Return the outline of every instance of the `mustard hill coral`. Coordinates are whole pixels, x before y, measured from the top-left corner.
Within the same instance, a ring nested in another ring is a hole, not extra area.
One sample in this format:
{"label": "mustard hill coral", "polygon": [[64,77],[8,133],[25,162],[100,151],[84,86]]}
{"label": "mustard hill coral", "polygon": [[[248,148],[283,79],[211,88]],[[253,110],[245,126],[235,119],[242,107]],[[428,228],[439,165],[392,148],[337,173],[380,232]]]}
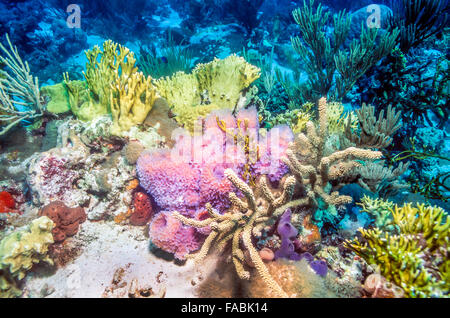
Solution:
{"label": "mustard hill coral", "polygon": [[0,241],[0,297],[10,297],[19,296],[21,292],[17,289],[16,280],[20,280],[24,278],[27,272],[31,269],[33,265],[43,261],[53,265],[53,261],[47,256],[48,248],[54,241],[52,233],[53,223],[48,217],[44,216],[34,220],[27,226],[10,234]]}
{"label": "mustard hill coral", "polygon": [[185,224],[198,228],[210,227],[211,231],[199,252],[190,256],[194,258],[197,263],[205,258],[213,243],[215,243],[219,251],[223,251],[231,240],[232,258],[238,276],[242,279],[250,279],[250,272],[244,268],[244,250],[248,251],[251,261],[264,282],[278,297],[287,297],[287,295],[272,277],[252,242],[252,237],[259,237],[261,231],[270,220],[274,221],[288,208],[296,205],[297,201],[290,201],[294,190],[295,181],[294,177],[288,177],[283,184],[282,192],[277,198],[269,188],[265,177],[260,178],[257,185],[256,193],[261,193],[260,198],[232,169],[226,169],[225,174],[232,184],[244,194],[245,201],[234,192],[230,192],[228,196],[233,205],[225,214],[221,215],[213,209],[211,205],[207,204],[206,208],[211,218],[200,221],[186,217],[177,212],[173,212],[173,216]]}
{"label": "mustard hill coral", "polygon": [[397,229],[396,233],[383,232],[380,228],[368,229],[360,229],[364,241],[357,240],[347,241],[343,244],[354,251],[369,263],[377,265],[382,275],[405,291],[406,297],[448,297],[450,280],[450,260],[449,256],[450,248],[450,219],[444,209],[419,204],[414,207],[410,203],[400,207],[396,206],[388,211],[392,213],[393,223]]}
{"label": "mustard hill coral", "polygon": [[[287,157],[283,158],[283,162],[287,164],[291,172],[297,180],[300,189],[303,194],[302,205],[307,205],[317,207],[319,206],[319,198],[327,205],[340,205],[349,203],[353,200],[350,196],[340,195],[336,190],[343,186],[347,182],[346,177],[352,176],[355,168],[361,165],[355,159],[364,160],[373,160],[378,159],[382,156],[381,152],[351,147],[333,153],[327,156],[325,152],[325,142],[328,135],[327,99],[321,98],[318,103],[319,125],[318,129],[311,121],[306,124],[306,134],[300,133],[287,151],[286,150]],[[329,183],[334,183],[333,187]]]}
{"label": "mustard hill coral", "polygon": [[167,100],[173,111],[176,115],[175,119],[182,125],[191,132],[193,132],[195,123],[199,117],[204,117],[209,114],[212,110],[225,108],[230,109],[240,108],[239,106],[247,88],[260,76],[259,68],[247,63],[244,59],[235,55],[232,55],[222,60],[216,58],[212,62],[205,64],[198,64],[191,74],[187,74],[183,72],[178,72],[172,76],[158,79],[155,84],[160,95]]}

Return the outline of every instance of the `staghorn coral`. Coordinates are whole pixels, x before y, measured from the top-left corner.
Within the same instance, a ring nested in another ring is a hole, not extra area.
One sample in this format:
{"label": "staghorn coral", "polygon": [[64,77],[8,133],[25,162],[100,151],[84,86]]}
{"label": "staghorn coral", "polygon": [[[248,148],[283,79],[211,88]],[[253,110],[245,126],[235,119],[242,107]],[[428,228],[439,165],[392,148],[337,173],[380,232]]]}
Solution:
{"label": "staghorn coral", "polygon": [[158,79],[155,84],[160,95],[167,100],[172,109],[178,123],[182,125],[192,133],[194,130],[194,125],[199,117],[204,117],[209,114],[212,110],[225,108],[230,109],[241,108],[241,101],[246,91],[253,81],[259,78],[259,68],[247,63],[244,59],[235,55],[232,55],[222,60],[216,58],[212,62],[205,64],[198,64],[191,74],[187,74],[183,72],[177,72],[172,76]]}
{"label": "staghorn coral", "polygon": [[53,261],[47,256],[49,246],[54,242],[53,237],[51,232],[54,224],[46,215],[34,220],[28,225],[12,233],[4,238],[0,242],[0,297],[15,297],[20,296],[21,292],[17,287],[18,281],[22,280],[33,265],[41,262],[45,262],[52,265]]}
{"label": "staghorn coral", "polygon": [[157,96],[155,87],[151,83],[152,79],[149,75],[146,79],[143,73],[136,72],[130,75],[125,73],[118,77],[112,85],[110,106],[113,120],[113,125],[111,128],[111,133],[118,136],[122,135],[122,132],[127,131],[132,127],[143,123],[152,107]]}
{"label": "staghorn coral", "polygon": [[185,224],[198,228],[210,227],[211,231],[199,252],[188,257],[194,258],[197,263],[202,261],[206,256],[212,245],[215,242],[219,251],[223,251],[231,240],[232,258],[238,276],[242,279],[250,279],[250,272],[244,268],[244,250],[248,251],[251,260],[261,278],[278,297],[287,297],[287,295],[273,279],[252,242],[252,237],[260,235],[261,230],[269,220],[278,218],[288,207],[295,206],[296,202],[290,201],[294,190],[295,180],[292,176],[284,181],[282,193],[276,198],[269,188],[265,177],[260,177],[257,187],[262,196],[258,198],[252,189],[230,169],[226,169],[224,174],[232,184],[244,194],[245,201],[239,198],[235,192],[230,192],[229,196],[232,206],[225,214],[221,215],[211,207],[211,203],[205,206],[211,218],[200,221],[186,217],[175,211],[172,215]]}
{"label": "staghorn coral", "polygon": [[450,282],[450,260],[449,256],[450,248],[449,241],[450,219],[444,209],[418,204],[415,208],[409,203],[401,207],[395,206],[389,211],[392,213],[393,223],[397,229],[394,233],[384,232],[379,228],[367,230],[360,228],[363,241],[356,239],[344,242],[344,246],[353,250],[370,264],[374,264],[378,266],[381,274],[389,281],[401,287],[405,292],[405,297],[448,297],[448,286]]}
{"label": "staghorn coral", "polygon": [[[351,147],[333,153],[327,156],[325,152],[325,142],[328,135],[327,102],[326,98],[321,98],[318,104],[319,126],[317,129],[312,122],[308,122],[306,135],[302,133],[298,135],[295,141],[291,143],[290,148],[286,151],[287,157],[282,159],[285,164],[287,164],[292,174],[296,177],[302,197],[302,205],[319,206],[319,198],[327,205],[340,205],[350,203],[352,200],[351,196],[341,195],[336,191],[345,184],[354,182],[345,178],[353,175],[353,170],[361,165],[354,159],[365,160],[373,160],[378,159],[382,156],[381,152]],[[330,190],[329,182],[332,185]]]}
{"label": "staghorn coral", "polygon": [[[375,109],[372,105],[363,104],[361,108],[356,111],[358,118],[360,130],[358,133],[352,130],[353,125],[349,117],[345,129],[345,136],[350,143],[362,148],[387,148],[392,142],[392,136],[397,130],[401,128],[401,123],[400,118],[401,112],[396,112],[390,105],[388,108],[386,114],[386,118],[384,118],[384,109],[379,113],[378,120],[375,116]],[[344,144],[348,144],[342,137],[340,141]]]}

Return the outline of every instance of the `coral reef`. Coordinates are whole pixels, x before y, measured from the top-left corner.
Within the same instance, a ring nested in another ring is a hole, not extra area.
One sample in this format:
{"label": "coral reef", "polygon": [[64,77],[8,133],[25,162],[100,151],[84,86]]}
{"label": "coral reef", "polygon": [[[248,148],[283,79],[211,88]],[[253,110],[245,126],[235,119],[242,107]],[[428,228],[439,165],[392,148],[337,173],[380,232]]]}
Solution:
{"label": "coral reef", "polygon": [[[302,202],[303,205],[319,206],[319,198],[326,205],[340,205],[350,203],[352,200],[351,196],[341,195],[334,189],[339,189],[346,182],[345,178],[353,173],[353,169],[361,165],[354,159],[365,160],[373,160],[381,158],[381,152],[351,147],[333,153],[327,156],[325,153],[325,140],[327,137],[327,129],[328,125],[327,116],[327,102],[325,98],[321,98],[318,103],[319,125],[318,130],[311,121],[307,123],[307,134],[300,133],[294,142],[286,152],[287,156],[283,161],[288,165],[291,172],[296,178],[302,190],[303,197]],[[330,182],[332,186],[330,190],[329,185]]]}
{"label": "coral reef", "polygon": [[316,0],[164,0],[110,1],[106,3],[80,0],[75,5],[68,0],[0,0],[0,224],[0,297],[46,298],[91,297],[153,298],[158,297],[276,297],[449,298],[449,249],[450,151],[448,114],[450,29],[448,25],[448,3],[440,0],[398,0],[372,4],[368,1]]}

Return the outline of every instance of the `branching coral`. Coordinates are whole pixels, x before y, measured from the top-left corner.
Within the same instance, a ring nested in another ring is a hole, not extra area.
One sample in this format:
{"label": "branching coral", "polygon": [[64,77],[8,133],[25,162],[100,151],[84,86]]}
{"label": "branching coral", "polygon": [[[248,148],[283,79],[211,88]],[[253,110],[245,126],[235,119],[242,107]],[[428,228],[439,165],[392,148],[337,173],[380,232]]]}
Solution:
{"label": "branching coral", "polygon": [[356,203],[362,207],[361,211],[370,214],[374,218],[374,222],[375,226],[379,228],[386,229],[392,222],[392,215],[390,211],[394,206],[393,202],[384,200],[378,198],[374,199],[368,196],[364,195],[362,199],[361,198],[361,203]]}
{"label": "branching coral", "polygon": [[136,61],[133,53],[127,48],[109,40],[103,43],[103,51],[97,46],[90,50],[85,52],[88,61],[86,65],[86,71],[83,72],[87,85],[81,83],[69,81],[68,76],[65,76],[65,84],[68,89],[70,103],[72,111],[79,119],[86,121],[91,120],[99,116],[104,115],[109,113],[111,109],[111,96],[112,90],[119,78],[121,78],[121,84],[125,85],[126,81],[138,70],[135,65]]}
{"label": "branching coral", "polygon": [[[303,195],[302,204],[304,205],[319,206],[318,198],[322,199],[326,205],[340,205],[352,202],[351,196],[340,195],[336,190],[343,186],[347,182],[354,182],[345,180],[348,177],[353,175],[353,170],[361,164],[354,159],[365,160],[373,160],[378,159],[382,156],[381,152],[351,147],[333,153],[327,156],[325,152],[325,140],[328,135],[327,102],[325,98],[321,98],[318,103],[319,125],[317,129],[312,122],[308,122],[306,135],[302,133],[298,135],[296,141],[290,145],[290,149],[286,151],[287,157],[282,160],[289,166],[292,173],[296,178]],[[330,182],[333,186],[328,191]]]}
{"label": "branching coral", "polygon": [[358,179],[358,184],[365,189],[374,193],[376,193],[381,197],[385,198],[396,194],[401,189],[408,188],[407,184],[401,181],[400,176],[409,168],[409,162],[405,164],[401,163],[396,169],[383,166],[383,162],[368,162],[363,166],[357,168],[356,171],[360,176]]}
{"label": "branching coral", "polygon": [[340,100],[350,91],[357,79],[363,75],[368,69],[382,58],[391,52],[395,45],[395,40],[398,35],[398,30],[394,30],[390,33],[378,34],[377,28],[362,28],[360,39],[352,39],[349,52],[342,48],[349,34],[351,23],[351,16],[343,10],[333,17],[333,32],[328,36],[327,29],[330,25],[330,12],[324,12],[321,3],[314,9],[314,0],[307,1],[305,0],[302,7],[293,11],[293,16],[300,29],[302,37],[292,37],[292,43],[293,47],[302,60],[309,77],[308,82],[300,91],[304,98],[308,100],[316,100],[322,96],[326,96],[332,99]]}
{"label": "branching coral", "polygon": [[[370,105],[363,104],[361,108],[356,111],[358,117],[360,129],[359,133],[352,131],[352,124],[349,117],[345,130],[345,136],[352,144],[356,144],[358,147],[365,148],[385,148],[392,143],[392,136],[397,130],[401,128],[400,112],[397,112],[389,106],[386,113],[386,119],[384,116],[384,109],[379,113],[378,120],[375,116],[375,108]],[[342,138],[340,142],[345,142]]]}
{"label": "branching coral", "polygon": [[370,264],[378,265],[382,275],[403,289],[408,297],[439,297],[448,296],[450,280],[450,260],[449,256],[450,248],[449,239],[450,219],[443,209],[420,204],[414,207],[409,203],[401,207],[396,206],[388,211],[392,212],[393,223],[398,230],[395,234],[384,232],[379,228],[366,230],[360,229],[363,238],[362,242],[357,239],[346,241],[344,245],[353,250]]}
{"label": "branching coral", "polygon": [[257,197],[254,191],[230,169],[226,169],[224,174],[232,184],[243,193],[245,200],[239,198],[235,192],[230,192],[228,196],[233,205],[225,214],[221,215],[213,209],[209,203],[205,206],[211,218],[200,221],[185,217],[176,211],[172,215],[185,224],[198,228],[210,227],[211,231],[199,252],[191,256],[198,262],[205,258],[213,243],[216,243],[218,250],[222,252],[231,240],[232,254],[232,259],[239,277],[242,279],[250,279],[250,272],[245,269],[244,264],[244,253],[243,249],[249,252],[250,257],[258,273],[266,284],[279,296],[284,297],[288,296],[273,279],[252,242],[252,237],[257,236],[269,220],[278,218],[288,208],[294,206],[299,202],[291,201],[296,179],[289,177],[284,181],[282,193],[276,198],[273,193],[269,188],[265,177],[260,178],[256,189],[263,195],[261,197]]}
{"label": "branching coral", "polygon": [[9,47],[9,50],[0,43],[0,48],[6,56],[0,56],[0,64],[4,64],[9,71],[0,69],[0,136],[4,135],[17,125],[23,121],[33,122],[36,119],[43,116],[44,110],[44,106],[40,96],[39,85],[38,78],[31,75],[29,66],[27,62],[23,62],[18,52],[17,47],[13,46],[7,34],[6,36]]}
{"label": "branching coral", "polygon": [[113,125],[111,128],[111,133],[115,135],[121,135],[122,132],[127,131],[134,126],[143,123],[152,107],[157,96],[155,87],[151,83],[152,79],[150,76],[146,78],[142,73],[135,72],[128,77],[128,74],[123,74],[114,82],[111,93],[111,103],[110,103],[113,120]]}

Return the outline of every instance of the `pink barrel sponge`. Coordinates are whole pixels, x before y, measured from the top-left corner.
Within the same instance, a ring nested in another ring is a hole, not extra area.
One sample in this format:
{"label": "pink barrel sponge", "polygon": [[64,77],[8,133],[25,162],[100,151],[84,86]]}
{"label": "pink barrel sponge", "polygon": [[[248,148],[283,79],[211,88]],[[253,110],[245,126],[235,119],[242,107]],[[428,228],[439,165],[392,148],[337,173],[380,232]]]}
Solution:
{"label": "pink barrel sponge", "polygon": [[182,224],[179,220],[172,216],[171,211],[162,211],[153,218],[149,228],[149,235],[151,240],[154,245],[169,253],[173,253],[175,258],[180,260],[184,260],[187,254],[197,250],[200,248],[204,240],[205,236],[199,233],[193,228]]}
{"label": "pink barrel sponge", "polygon": [[260,156],[258,162],[254,165],[255,171],[258,175],[267,175],[267,176],[271,182],[278,182],[288,171],[288,167],[280,160],[285,154],[288,148],[290,142],[294,141],[294,135],[291,129],[286,125],[279,125],[274,127],[269,131],[267,132],[266,136],[259,139],[259,152]]}
{"label": "pink barrel sponge", "polygon": [[156,203],[161,209],[168,210],[176,210],[185,211],[198,209],[202,203],[202,199],[199,186],[200,180],[200,173],[199,168],[195,165],[183,162],[175,162],[171,160],[170,151],[163,151],[146,152],[140,156],[137,162],[137,171],[141,185],[154,199]]}

